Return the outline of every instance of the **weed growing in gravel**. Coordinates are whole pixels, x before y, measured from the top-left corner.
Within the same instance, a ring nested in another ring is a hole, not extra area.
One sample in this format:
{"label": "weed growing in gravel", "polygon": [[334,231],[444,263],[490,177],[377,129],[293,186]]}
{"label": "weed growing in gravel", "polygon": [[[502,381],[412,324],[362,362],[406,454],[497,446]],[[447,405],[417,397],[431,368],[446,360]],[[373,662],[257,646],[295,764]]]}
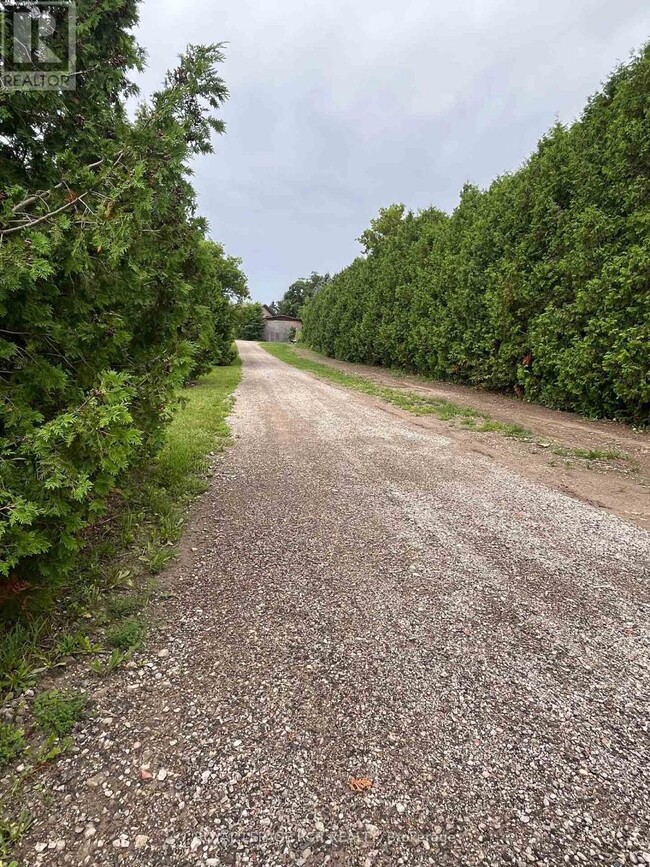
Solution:
{"label": "weed growing in gravel", "polygon": [[89,667],[94,674],[100,677],[109,675],[120,668],[125,662],[129,660],[131,656],[131,652],[124,652],[114,648],[107,660],[97,659],[92,660]]}
{"label": "weed growing in gravel", "polygon": [[24,732],[20,729],[10,724],[4,723],[0,723],[0,770],[8,764],[25,749],[26,745],[24,737]]}
{"label": "weed growing in gravel", "polygon": [[154,575],[159,574],[173,559],[175,555],[173,548],[162,546],[160,540],[156,539],[152,539],[147,545],[145,550],[139,559],[146,565],[149,572]]}
{"label": "weed growing in gravel", "polygon": [[20,693],[31,687],[36,683],[38,676],[43,670],[24,660],[19,663],[15,669],[6,671],[0,683],[3,691],[12,695]]}
{"label": "weed growing in gravel", "polygon": [[80,632],[73,634],[66,634],[61,637],[57,643],[55,649],[55,655],[62,658],[80,655],[93,655],[101,651],[101,645],[94,644],[89,635]]}
{"label": "weed growing in gravel", "polygon": [[384,387],[378,388],[376,394],[387,402],[416,415],[433,415],[444,421],[449,421],[460,418],[464,422],[470,420],[474,422],[476,418],[484,418],[484,415],[446,400],[410,392]]}
{"label": "weed growing in gravel", "polygon": [[146,625],[142,619],[135,617],[129,617],[121,622],[117,623],[108,630],[106,634],[106,639],[110,646],[118,650],[127,651],[133,650],[140,646],[144,639],[146,634]]}
{"label": "weed growing in gravel", "polygon": [[507,424],[492,420],[488,420],[476,427],[477,432],[495,432],[500,433],[507,438],[523,440],[524,441],[531,441],[533,438],[532,432],[523,426],[516,424]]}
{"label": "weed growing in gravel", "polygon": [[[30,829],[33,822],[31,815],[27,812],[23,812],[14,820],[0,819],[0,857],[8,856],[10,851]],[[6,867],[18,867],[17,862],[13,861],[6,865]],[[6,862],[0,862],[3,866]]]}
{"label": "weed growing in gravel", "polygon": [[36,616],[25,622],[18,622],[11,628],[5,631],[0,640],[0,691],[16,693],[32,687],[36,679],[41,661],[37,654],[33,653],[28,656],[26,650],[37,648],[46,632],[44,617]]}
{"label": "weed growing in gravel", "polygon": [[70,733],[76,723],[82,716],[87,700],[85,696],[73,691],[66,691],[53,690],[41,693],[35,700],[32,709],[34,717],[39,728],[46,734],[61,737]]}

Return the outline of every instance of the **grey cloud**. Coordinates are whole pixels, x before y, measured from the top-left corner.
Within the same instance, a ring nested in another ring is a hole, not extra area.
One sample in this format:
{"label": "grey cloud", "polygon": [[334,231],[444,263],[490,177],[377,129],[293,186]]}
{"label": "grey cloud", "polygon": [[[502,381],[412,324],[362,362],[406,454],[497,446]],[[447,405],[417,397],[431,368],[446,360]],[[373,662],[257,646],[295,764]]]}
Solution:
{"label": "grey cloud", "polygon": [[293,280],[314,270],[335,272],[359,252],[355,239],[381,207],[398,200],[415,209],[435,204],[451,210],[466,179],[486,186],[496,175],[517,168],[556,119],[571,122],[611,69],[650,37],[650,8],[645,0],[486,0],[265,0],[144,0],[138,38],[149,54],[149,67],[140,82],[145,95],[155,88],[187,42],[229,41],[223,73],[232,95],[223,113],[228,134],[217,141],[215,155],[196,161],[195,176],[201,210],[210,220],[212,235],[243,260],[254,297],[265,302],[279,297]]}

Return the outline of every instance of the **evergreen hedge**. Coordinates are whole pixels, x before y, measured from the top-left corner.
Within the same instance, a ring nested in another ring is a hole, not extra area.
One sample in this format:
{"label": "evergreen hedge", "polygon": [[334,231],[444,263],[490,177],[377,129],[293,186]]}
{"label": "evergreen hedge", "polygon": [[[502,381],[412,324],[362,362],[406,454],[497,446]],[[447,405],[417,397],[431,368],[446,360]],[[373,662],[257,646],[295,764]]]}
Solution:
{"label": "evergreen hedge", "polygon": [[213,116],[228,94],[215,66],[223,60],[220,46],[190,47],[157,93],[129,120],[124,101],[134,92],[127,76],[143,62],[131,31],[138,18],[136,0],[79,0],[78,10],[76,90],[64,92],[20,92],[0,95],[0,600],[17,587],[55,578],[71,566],[82,543],[83,531],[106,512],[111,494],[133,468],[149,459],[159,446],[179,385],[214,364],[229,361],[232,336],[231,295],[241,293],[246,281],[237,263],[206,237],[206,223],[197,217],[194,191],[189,180],[191,158],[211,150],[210,136],[224,128]]}
{"label": "evergreen hedge", "polygon": [[650,420],[650,54],[649,46],[616,71],[601,91],[591,99],[580,119],[568,128],[558,124],[543,138],[534,154],[521,169],[498,179],[485,192],[469,184],[463,189],[458,207],[450,216],[434,208],[414,215],[398,204],[384,209],[360,239],[365,252],[318,293],[304,311],[304,337],[315,349],[344,360],[401,367],[433,377],[517,393],[548,406],[647,425]]}

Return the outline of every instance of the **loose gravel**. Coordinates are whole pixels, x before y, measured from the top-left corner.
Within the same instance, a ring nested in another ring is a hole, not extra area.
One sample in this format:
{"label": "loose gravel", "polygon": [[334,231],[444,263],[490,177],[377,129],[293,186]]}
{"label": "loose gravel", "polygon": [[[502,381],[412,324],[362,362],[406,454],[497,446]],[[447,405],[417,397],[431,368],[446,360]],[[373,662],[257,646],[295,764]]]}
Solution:
{"label": "loose gravel", "polygon": [[241,344],[244,374],[232,420],[236,444],[219,463],[211,489],[197,506],[177,564],[166,577],[171,596],[152,609],[152,633],[145,652],[108,681],[81,681],[91,696],[95,715],[76,732],[76,750],[45,771],[24,797],[36,820],[15,854],[21,865],[137,865],[141,867],[225,865],[473,865],[650,864],[650,825],[648,624],[650,535],[609,515],[524,479],[479,455],[463,454],[451,439],[381,410],[365,397],[316,380],[277,361],[254,344]]}

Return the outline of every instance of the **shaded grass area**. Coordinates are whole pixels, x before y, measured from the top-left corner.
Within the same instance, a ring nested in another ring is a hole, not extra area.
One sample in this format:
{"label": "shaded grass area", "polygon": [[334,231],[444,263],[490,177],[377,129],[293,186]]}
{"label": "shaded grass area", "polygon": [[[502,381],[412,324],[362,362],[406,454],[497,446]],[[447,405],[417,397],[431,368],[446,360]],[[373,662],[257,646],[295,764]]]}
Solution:
{"label": "shaded grass area", "polygon": [[365,376],[347,373],[329,365],[300,355],[292,344],[272,343],[262,343],[263,348],[273,356],[294,367],[341,386],[376,397],[399,408],[419,416],[432,415],[440,420],[458,424],[461,428],[480,433],[497,433],[507,438],[519,440],[546,448],[552,448],[553,454],[568,458],[574,458],[590,463],[628,460],[629,456],[617,450],[598,450],[560,447],[536,437],[532,431],[519,424],[504,423],[494,419],[487,413],[462,406],[442,398],[431,397],[407,390],[393,388],[379,384]]}
{"label": "shaded grass area", "polygon": [[153,577],[174,557],[175,545],[182,533],[189,504],[205,488],[211,457],[229,443],[229,429],[226,420],[232,406],[232,394],[241,379],[240,359],[231,365],[210,372],[182,394],[179,407],[166,435],[162,450],[150,465],[133,474],[118,495],[109,519],[93,530],[76,569],[54,585],[31,592],[0,612],[0,693],[5,700],[35,685],[45,672],[67,665],[74,657],[105,657],[106,665],[95,665],[98,674],[116,666],[116,650],[124,656],[142,642],[147,627],[141,613],[155,587]]}

